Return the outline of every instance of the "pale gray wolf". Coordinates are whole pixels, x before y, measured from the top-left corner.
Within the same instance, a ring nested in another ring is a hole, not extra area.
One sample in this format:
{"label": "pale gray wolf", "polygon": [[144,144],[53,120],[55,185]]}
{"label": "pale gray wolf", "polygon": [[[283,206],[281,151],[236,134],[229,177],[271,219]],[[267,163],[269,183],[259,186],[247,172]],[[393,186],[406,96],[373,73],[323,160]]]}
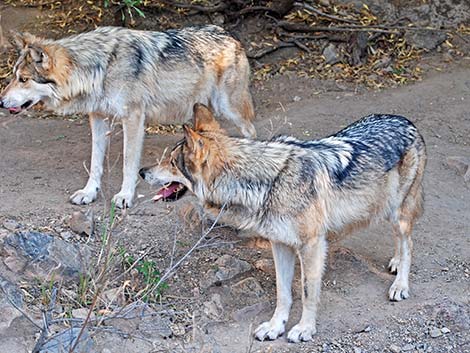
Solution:
{"label": "pale gray wolf", "polygon": [[288,136],[279,136],[267,141],[257,141],[229,136],[222,130],[209,109],[196,104],[193,129],[185,125],[183,140],[178,143],[169,156],[153,167],[141,169],[140,174],[149,184],[165,186],[157,192],[155,199],[168,199],[189,189],[196,196],[206,210],[215,217],[221,212],[220,221],[239,229],[251,231],[271,242],[276,271],[277,293],[277,305],[272,319],[261,324],[254,333],[259,340],[274,339],[284,333],[292,302],[291,288],[296,254],[300,258],[303,309],[300,321],[289,332],[287,337],[290,342],[309,341],[316,331],[316,315],[327,248],[326,236],[331,233],[343,233],[365,226],[375,219],[387,219],[392,225],[396,249],[388,267],[398,274],[388,292],[389,300],[398,301],[409,297],[409,275],[412,245],[411,234],[413,226],[422,212],[423,198],[422,182],[426,159],[425,144],[416,127],[404,117],[389,115],[372,115],[365,117],[333,135],[319,140],[304,141]]}
{"label": "pale gray wolf", "polygon": [[252,100],[249,90],[249,64],[245,53],[240,43],[218,26],[204,26],[158,32],[140,31],[123,28],[107,27],[57,40],[42,39],[29,34],[14,34],[14,40],[19,52],[19,57],[14,67],[12,81],[0,95],[0,105],[13,113],[18,113],[42,101],[46,108],[61,114],[89,114],[92,136],[92,152],[88,183],[70,197],[73,204],[88,204],[95,200],[101,185],[104,159],[109,137],[110,121],[121,120],[123,128],[123,179],[121,191],[113,197],[118,207],[131,207],[136,185],[144,136],[144,124],[146,120],[162,123],[181,123],[191,118],[193,103],[200,102],[209,103],[216,113],[233,122],[244,136],[255,136],[256,132],[252,122],[254,115]]}

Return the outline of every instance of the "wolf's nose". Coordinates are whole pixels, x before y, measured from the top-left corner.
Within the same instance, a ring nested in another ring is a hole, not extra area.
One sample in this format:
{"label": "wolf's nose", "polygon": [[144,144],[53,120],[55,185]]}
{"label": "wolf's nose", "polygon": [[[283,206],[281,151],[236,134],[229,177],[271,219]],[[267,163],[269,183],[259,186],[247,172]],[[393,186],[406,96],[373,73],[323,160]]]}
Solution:
{"label": "wolf's nose", "polygon": [[0,96],[0,108],[3,108],[4,107],[2,98]]}
{"label": "wolf's nose", "polygon": [[144,178],[145,180],[145,174],[147,170],[146,168],[142,168],[139,170],[139,174],[143,180]]}

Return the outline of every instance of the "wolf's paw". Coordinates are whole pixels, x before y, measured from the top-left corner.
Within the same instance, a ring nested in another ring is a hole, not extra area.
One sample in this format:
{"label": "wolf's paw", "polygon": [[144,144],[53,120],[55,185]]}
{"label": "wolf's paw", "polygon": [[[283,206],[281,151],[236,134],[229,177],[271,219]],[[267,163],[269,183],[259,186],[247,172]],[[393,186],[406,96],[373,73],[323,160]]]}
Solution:
{"label": "wolf's paw", "polygon": [[390,261],[388,267],[388,268],[390,272],[395,274],[397,273],[400,262],[400,258],[398,257],[393,257]]}
{"label": "wolf's paw", "polygon": [[272,320],[263,323],[256,328],[255,333],[255,338],[261,341],[268,340],[275,340],[284,333],[285,329],[285,325],[282,320]]}
{"label": "wolf's paw", "polygon": [[288,341],[292,343],[295,343],[311,341],[313,339],[313,335],[316,333],[315,324],[304,324],[298,323],[300,324],[295,325],[289,332],[287,336]]}
{"label": "wolf's paw", "polygon": [[133,194],[121,191],[113,197],[113,202],[115,203],[116,207],[123,209],[130,208],[132,207]]}
{"label": "wolf's paw", "polygon": [[396,278],[389,290],[389,299],[392,301],[400,301],[403,299],[407,299],[409,296],[409,288],[407,283],[403,281],[400,281]]}
{"label": "wolf's paw", "polygon": [[98,190],[98,188],[85,188],[83,189],[77,190],[70,198],[70,202],[77,205],[84,205],[89,204],[95,200],[97,196]]}

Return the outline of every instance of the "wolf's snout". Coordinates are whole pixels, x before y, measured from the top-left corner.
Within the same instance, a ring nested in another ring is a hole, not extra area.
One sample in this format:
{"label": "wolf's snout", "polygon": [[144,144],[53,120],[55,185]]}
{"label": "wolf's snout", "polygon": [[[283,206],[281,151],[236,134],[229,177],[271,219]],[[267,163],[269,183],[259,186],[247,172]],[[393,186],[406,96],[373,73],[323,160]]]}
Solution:
{"label": "wolf's snout", "polygon": [[141,168],[139,171],[139,176],[140,174],[141,178],[145,180],[145,176],[148,169],[149,168]]}
{"label": "wolf's snout", "polygon": [[0,99],[0,108],[4,108],[3,100],[1,96]]}

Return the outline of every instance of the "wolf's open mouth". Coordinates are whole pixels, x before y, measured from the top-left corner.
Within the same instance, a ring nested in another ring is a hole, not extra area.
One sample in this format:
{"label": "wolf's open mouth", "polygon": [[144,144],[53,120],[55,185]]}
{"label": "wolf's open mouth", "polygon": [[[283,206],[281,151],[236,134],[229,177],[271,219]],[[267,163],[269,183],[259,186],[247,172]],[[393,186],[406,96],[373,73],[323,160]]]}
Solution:
{"label": "wolf's open mouth", "polygon": [[24,110],[29,108],[32,105],[33,101],[29,100],[19,107],[10,107],[9,110],[10,114],[17,114]]}
{"label": "wolf's open mouth", "polygon": [[187,189],[183,184],[176,182],[166,183],[161,189],[159,189],[157,193],[152,199],[152,200],[156,202],[160,200],[167,201],[175,201],[179,199],[180,197],[184,195],[187,190]]}

